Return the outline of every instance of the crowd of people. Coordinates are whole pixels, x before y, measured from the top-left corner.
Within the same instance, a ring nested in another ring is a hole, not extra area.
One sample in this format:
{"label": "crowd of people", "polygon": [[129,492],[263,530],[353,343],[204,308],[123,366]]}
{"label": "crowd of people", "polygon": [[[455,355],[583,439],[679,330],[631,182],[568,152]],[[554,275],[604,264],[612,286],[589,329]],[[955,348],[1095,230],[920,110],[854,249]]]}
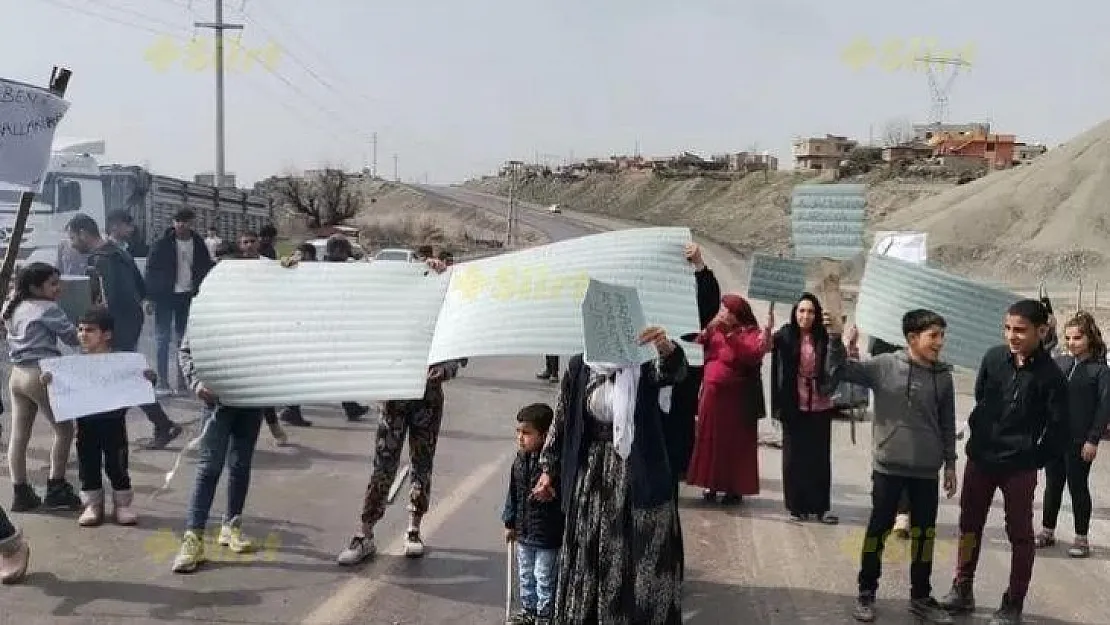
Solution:
{"label": "crowd of people", "polygon": [[[591,362],[582,354],[570,357],[564,371],[550,354],[539,377],[559,384],[558,403],[524,405],[516,416],[518,447],[501,516],[507,540],[515,545],[521,608],[511,622],[526,625],[609,623],[676,625],[680,623],[685,562],[678,502],[681,482],[700,488],[711,505],[738,505],[761,492],[757,424],[768,415],[782,424],[782,495],[792,521],[838,524],[832,505],[832,426],[837,386],[856,383],[873,393],[872,507],[860,556],[855,620],[874,621],[884,544],[904,514],[912,553],[909,610],[925,622],[944,623],[975,606],[973,587],[985,523],[995,491],[1003,492],[1012,557],[1009,585],[991,622],[996,625],[1020,624],[1036,549],[1053,547],[1062,491],[1070,492],[1076,526],[1069,556],[1090,556],[1090,469],[1110,417],[1110,370],[1100,329],[1090,315],[1079,311],[1062,325],[1066,353],[1053,358],[1055,319],[1045,301],[1021,300],[1010,306],[1003,323],[1005,343],[984,354],[976,382],[962,477],[957,474],[956,394],[951,370],[942,357],[948,321],[932,310],[908,310],[902,318],[903,344],[860,360],[857,331],[808,292],[796,300],[785,323],[777,329],[773,306],[761,324],[745,297],[722,291],[696,244],[685,250],[695,276],[701,331],[675,338],[659,327],[643,328],[639,341],[654,348],[655,359],[638,367]],[[308,426],[299,407],[233,407],[223,405],[193,365],[186,324],[190,302],[211,266],[226,259],[276,258],[272,234],[242,233],[234,247],[192,231],[192,215],[184,210],[151,250],[146,276],[141,276],[124,246],[129,220],[113,217],[105,240],[94,221],[80,214],[66,226],[73,253],[84,255],[99,283],[99,305],[73,324],[58,305],[60,270],[35,262],[22,269],[2,312],[13,366],[9,387],[14,422],[9,454],[15,513],[40,507],[81,508],[80,525],[95,526],[106,518],[102,470],[112,488],[112,515],[118,524],[135,524],[127,465],[125,410],[79,418],[75,425],[54,420],[46,395],[51,379],[37,361],[60,354],[59,341],[89,352],[135,351],[146,301],[155,318],[157,359],[147,378],[164,394],[171,393],[169,355],[175,347],[182,385],[205,405],[197,466],[174,572],[193,573],[205,560],[203,536],[220,476],[227,468],[227,504],[218,543],[240,553],[254,549],[242,526],[255,446],[264,422],[279,443],[287,438],[280,424]],[[420,523],[429,509],[434,460],[445,400],[443,387],[466,361],[431,364],[421,399],[383,402],[370,476],[355,532],[336,562],[353,567],[376,554],[374,527],[384,515],[407,436],[412,474],[405,554],[415,558],[425,553]],[[940,601],[932,597],[932,555],[940,495],[960,496],[960,558],[950,590]],[[26,446],[37,413],[54,427],[49,479],[43,499],[26,481]],[[0,581],[15,583],[27,570],[29,547],[5,512],[0,509]],[[144,408],[155,426],[155,447],[177,437],[181,430],[154,404]],[[1047,475],[1042,530],[1035,533],[1033,507],[1038,471]],[[64,470],[76,435],[81,492],[68,483]],[[349,241],[333,236],[324,260],[345,261],[353,255]],[[315,246],[304,243],[283,266],[318,260]],[[446,271],[450,262],[421,247],[419,258],[436,272]],[[691,366],[682,344],[701,346],[705,364]],[[770,354],[770,402],[764,397],[763,364]],[[369,409],[346,403],[347,418],[358,419]]]}

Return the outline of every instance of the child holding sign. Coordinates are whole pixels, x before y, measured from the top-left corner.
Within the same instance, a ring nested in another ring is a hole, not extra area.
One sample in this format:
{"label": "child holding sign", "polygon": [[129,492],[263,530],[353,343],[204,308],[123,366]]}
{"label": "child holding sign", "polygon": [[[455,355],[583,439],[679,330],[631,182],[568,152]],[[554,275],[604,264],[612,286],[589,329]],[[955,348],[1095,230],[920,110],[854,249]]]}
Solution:
{"label": "child holding sign", "polygon": [[[132,508],[133,495],[128,467],[128,441],[125,418],[127,407],[77,418],[77,447],[82,500],[84,509],[77,522],[84,527],[99,526],[103,521],[105,504],[102,471],[107,474],[113,493],[113,517],[119,525],[128,526],[135,525],[138,520]],[[83,354],[105,354],[112,352],[111,343],[114,326],[113,319],[106,309],[96,308],[86,313],[78,320],[77,333]],[[49,386],[53,380],[50,372],[43,372],[40,377],[44,386]],[[153,384],[157,379],[153,371],[147,370],[143,374]]]}
{"label": "child holding sign", "polygon": [[[57,303],[61,293],[60,275],[57,269],[47,263],[33,262],[21,269],[16,278],[13,293],[0,314],[7,330],[10,361],[12,365],[8,386],[12,401],[12,430],[8,452],[9,469],[14,492],[11,511],[26,512],[42,506],[58,509],[77,509],[82,504],[73,487],[64,477],[74,434],[74,425],[69,422],[56,423],[48,399],[46,389],[40,379],[39,360],[63,355],[58,347],[58,340],[72,346],[78,345],[77,329]],[[45,500],[40,498],[28,481],[26,462],[28,448],[35,418],[40,411],[53,428],[54,434],[50,456],[50,469]]]}

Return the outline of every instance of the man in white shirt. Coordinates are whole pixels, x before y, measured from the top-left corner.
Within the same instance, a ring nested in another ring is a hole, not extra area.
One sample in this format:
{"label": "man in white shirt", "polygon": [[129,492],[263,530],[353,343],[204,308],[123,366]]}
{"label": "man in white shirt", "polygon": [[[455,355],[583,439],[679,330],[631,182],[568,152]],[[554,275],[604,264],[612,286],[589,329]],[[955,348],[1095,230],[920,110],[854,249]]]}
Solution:
{"label": "man in white shirt", "polygon": [[180,209],[175,215],[173,225],[153,245],[148,259],[145,278],[148,298],[153,306],[155,327],[156,361],[159,389],[163,393],[170,393],[168,372],[171,340],[177,349],[184,334],[192,298],[197,294],[201,282],[214,264],[205,241],[192,227],[196,216],[191,209]]}
{"label": "man in white shirt", "polygon": [[213,226],[208,229],[208,235],[204,240],[205,244],[209,251],[209,253],[212,258],[216,258],[217,254],[217,250],[223,242],[222,238],[219,236],[217,228]]}

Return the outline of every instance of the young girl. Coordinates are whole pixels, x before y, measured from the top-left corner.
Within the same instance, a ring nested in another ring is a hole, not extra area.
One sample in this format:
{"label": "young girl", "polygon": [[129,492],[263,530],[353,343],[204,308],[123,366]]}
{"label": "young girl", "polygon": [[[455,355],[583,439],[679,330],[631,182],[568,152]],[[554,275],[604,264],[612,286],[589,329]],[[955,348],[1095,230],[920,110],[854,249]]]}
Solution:
{"label": "young girl", "polygon": [[1088,482],[1091,465],[1097,454],[1098,445],[1110,419],[1110,369],[1106,364],[1107,347],[1093,317],[1085,312],[1079,312],[1064,326],[1064,339],[1069,355],[1059,357],[1055,360],[1068,379],[1069,394],[1071,442],[1065,454],[1049,461],[1045,467],[1046,481],[1043,511],[1042,530],[1036,539],[1036,547],[1043,548],[1055,545],[1055,529],[1065,484],[1069,490],[1073,510],[1075,537],[1068,555],[1079,559],[1090,556],[1090,547],[1087,536],[1092,512],[1092,501]]}
{"label": "young girl", "polygon": [[[77,330],[56,302],[61,292],[59,271],[47,263],[35,262],[26,266],[18,273],[12,295],[0,313],[8,334],[9,355],[12,366],[9,381],[12,409],[12,430],[8,452],[9,469],[14,491],[11,511],[26,512],[37,508],[43,504],[54,509],[79,509],[81,501],[71,484],[65,478],[65,471],[74,437],[74,424],[70,422],[55,423],[38,364],[39,359],[62,356],[57,340],[72,346],[78,345]],[[28,482],[26,463],[28,447],[35,418],[38,412],[42,413],[53,427],[53,440],[50,457],[49,478],[44,502]]]}
{"label": "young girl", "polygon": [[[138,520],[132,508],[133,495],[128,467],[128,440],[125,420],[127,408],[82,416],[77,419],[77,447],[82,500],[85,506],[78,523],[84,527],[99,526],[103,521],[105,508],[102,471],[107,474],[113,493],[113,515],[118,524],[126,526],[136,525]],[[111,339],[114,328],[113,318],[105,309],[97,308],[85,313],[78,321],[78,336],[83,354],[102,354],[112,352]],[[44,385],[48,387],[52,380],[51,373],[45,372],[40,376]],[[153,371],[144,371],[145,377],[153,383],[157,379]]]}

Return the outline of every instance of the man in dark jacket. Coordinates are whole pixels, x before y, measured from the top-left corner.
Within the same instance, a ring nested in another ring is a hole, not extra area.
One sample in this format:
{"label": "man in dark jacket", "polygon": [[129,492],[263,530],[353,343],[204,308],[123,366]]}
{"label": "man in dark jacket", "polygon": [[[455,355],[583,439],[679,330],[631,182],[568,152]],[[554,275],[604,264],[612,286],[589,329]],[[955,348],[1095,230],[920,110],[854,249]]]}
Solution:
{"label": "man in dark jacket", "polygon": [[278,256],[274,242],[277,236],[277,229],[272,225],[266,225],[261,228],[258,233],[259,239],[259,254],[263,257],[273,260],[277,260]]}
{"label": "man in dark jacket", "polygon": [[153,308],[155,327],[156,355],[156,369],[159,381],[158,386],[160,391],[169,392],[169,364],[171,339],[177,349],[184,334],[192,298],[197,294],[200,284],[214,264],[204,240],[192,227],[195,217],[192,210],[186,208],[178,211],[174,216],[173,227],[166,230],[163,237],[154,242],[148,259],[146,273],[146,289]]}
{"label": "man in dark jacket", "polygon": [[[107,307],[115,321],[115,330],[113,334],[113,347],[119,351],[136,352],[145,318],[141,304],[146,295],[142,277],[131,256],[113,242],[102,238],[97,224],[91,217],[79,213],[66,225],[66,231],[73,249],[82,254],[87,254],[90,277],[97,286],[97,303]],[[159,403],[140,406],[154,427],[153,439],[150,445],[151,449],[163,449],[182,432],[182,428],[170,420]]]}
{"label": "man in dark jacket", "polygon": [[1064,452],[1069,438],[1069,405],[1067,384],[1063,374],[1045,349],[1043,342],[1049,330],[1049,314],[1043,303],[1036,300],[1021,300],[1010,306],[1004,321],[1004,333],[1007,344],[993,348],[983,357],[975,386],[975,406],[967,423],[970,434],[966,447],[967,460],[960,497],[960,538],[958,563],[952,590],[941,602],[951,612],[969,612],[974,610],[973,583],[983,539],[983,531],[995,491],[1002,490],[1006,510],[1005,526],[1011,545],[1011,569],[1008,587],[990,625],[1015,625],[1021,622],[1024,601],[1032,573],[1035,554],[1033,507],[1038,472],[1046,463]]}

